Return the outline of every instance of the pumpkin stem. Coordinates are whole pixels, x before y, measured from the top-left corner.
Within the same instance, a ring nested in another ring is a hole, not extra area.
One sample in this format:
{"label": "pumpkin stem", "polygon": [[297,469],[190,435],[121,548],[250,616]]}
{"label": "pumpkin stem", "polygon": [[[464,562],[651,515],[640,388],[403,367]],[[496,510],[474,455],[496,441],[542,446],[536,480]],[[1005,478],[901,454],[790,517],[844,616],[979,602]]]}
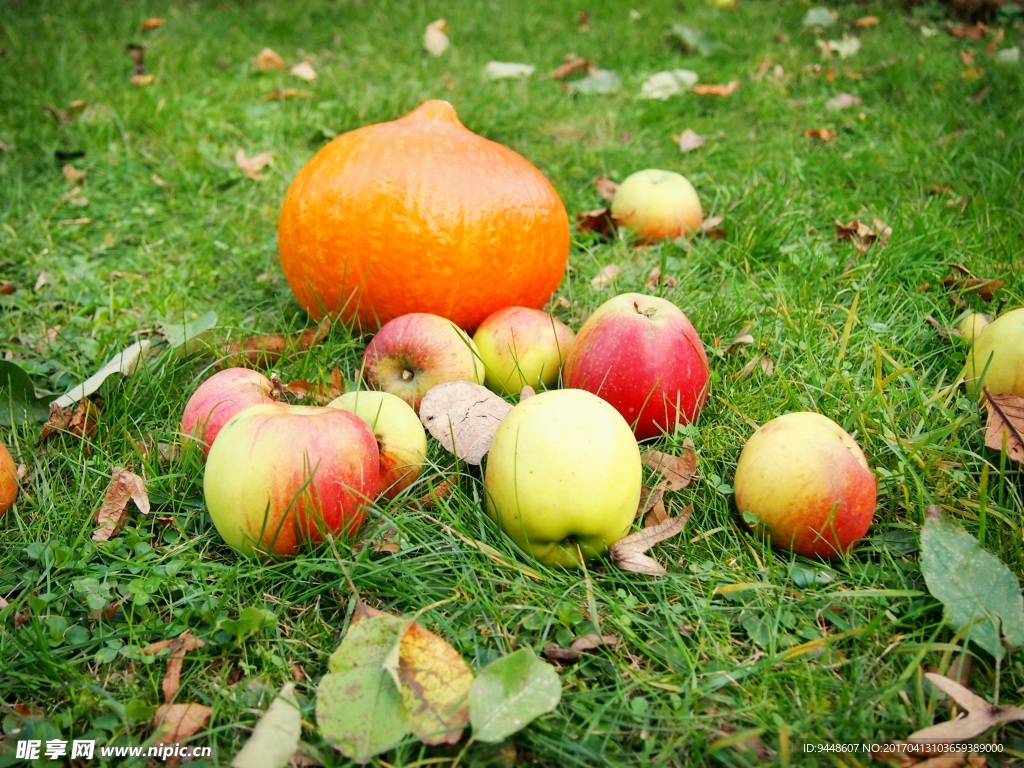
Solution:
{"label": "pumpkin stem", "polygon": [[449,102],[442,100],[428,100],[401,119],[415,119],[428,120],[440,122],[445,122],[462,127],[462,123],[459,119],[455,109]]}

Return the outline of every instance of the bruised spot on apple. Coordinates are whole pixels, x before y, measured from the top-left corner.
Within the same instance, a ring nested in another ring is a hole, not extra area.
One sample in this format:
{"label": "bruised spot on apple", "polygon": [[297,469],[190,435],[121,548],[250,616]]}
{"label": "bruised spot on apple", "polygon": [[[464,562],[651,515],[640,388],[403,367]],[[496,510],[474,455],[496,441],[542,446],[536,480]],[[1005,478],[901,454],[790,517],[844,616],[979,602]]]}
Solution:
{"label": "bruised spot on apple", "polygon": [[674,239],[692,234],[700,228],[703,221],[703,213],[698,195],[691,183],[682,175],[671,171],[656,169],[645,169],[629,175],[618,187],[611,203],[611,215],[616,224],[634,231],[639,237],[650,240]]}
{"label": "bruised spot on apple", "polygon": [[610,403],[631,425],[637,438],[641,440],[672,432],[676,425],[694,422],[707,399],[710,373],[708,360],[699,335],[685,314],[669,300],[637,293],[628,293],[614,297],[603,304],[583,323],[569,354],[562,374],[565,387],[589,390]]}
{"label": "bruised spot on apple", "polygon": [[17,467],[11,454],[6,446],[0,441],[0,517],[14,504],[18,492]]}
{"label": "bruised spot on apple", "polygon": [[235,367],[217,372],[202,383],[188,400],[181,419],[180,430],[189,443],[198,443],[205,458],[221,429],[234,415],[253,405],[274,402],[271,381],[261,373],[247,368]]}
{"label": "bruised spot on apple", "polygon": [[412,313],[395,318],[384,324],[371,340],[365,351],[362,363],[362,376],[367,386],[396,395],[418,411],[420,402],[427,391],[440,383],[463,380],[481,384],[484,380],[484,368],[472,339],[448,319],[428,313]]}
{"label": "bruised spot on apple", "polygon": [[981,397],[983,387],[993,394],[1013,394],[1024,398],[1024,306],[1002,314],[982,329],[968,352],[963,374],[966,390],[973,397]]}
{"label": "bruised spot on apple", "polygon": [[773,546],[811,557],[832,557],[847,551],[865,535],[873,519],[876,501],[876,480],[861,449],[849,434],[829,418],[813,412],[796,412],[780,416],[766,423],[749,438],[740,455],[734,478],[735,501],[739,512],[753,514],[770,538]]}
{"label": "bruised spot on apple", "polygon": [[209,451],[204,478],[204,495],[212,521],[227,545],[246,553],[259,552],[285,556],[295,554],[302,546],[321,542],[326,533],[342,537],[353,536],[365,519],[365,507],[377,492],[380,462],[375,436],[358,416],[337,408],[273,403],[248,407],[226,423]]}
{"label": "bruised spot on apple", "polygon": [[328,407],[338,408],[354,414],[364,421],[373,433],[377,443],[380,459],[380,473],[377,494],[389,500],[394,498],[417,479],[426,460],[428,447],[426,433],[418,416],[411,406],[399,397],[388,392],[374,391],[354,391],[343,394],[329,403]]}
{"label": "bruised spot on apple", "polygon": [[500,395],[519,394],[527,384],[535,389],[555,387],[562,367],[576,336],[567,325],[541,310],[523,307],[507,307],[490,314],[476,330],[473,339],[485,368],[485,384]]}

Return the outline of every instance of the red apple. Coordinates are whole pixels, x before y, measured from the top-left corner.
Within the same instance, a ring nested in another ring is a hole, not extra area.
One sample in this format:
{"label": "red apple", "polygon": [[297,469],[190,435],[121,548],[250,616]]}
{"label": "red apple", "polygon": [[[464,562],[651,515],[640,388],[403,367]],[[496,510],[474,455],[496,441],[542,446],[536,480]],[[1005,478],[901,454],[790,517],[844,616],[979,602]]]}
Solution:
{"label": "red apple", "polygon": [[542,310],[522,307],[508,307],[490,314],[476,330],[473,339],[485,368],[485,384],[499,394],[518,394],[526,384],[536,389],[553,387],[557,384],[560,371],[575,338],[573,331],[566,325]]}
{"label": "red apple", "polygon": [[327,407],[339,408],[354,414],[363,420],[374,434],[380,455],[380,473],[377,494],[389,500],[394,498],[417,479],[426,460],[428,447],[426,433],[418,416],[411,406],[400,398],[387,392],[375,391],[352,391],[335,398]]}
{"label": "red apple", "polygon": [[475,345],[466,333],[452,322],[440,316],[426,313],[411,313],[393,319],[382,326],[367,346],[362,363],[362,377],[369,387],[391,393],[403,399],[417,411],[423,396],[428,390],[440,383],[463,380],[483,384],[484,369]]}
{"label": "red apple", "polygon": [[365,520],[365,509],[378,489],[379,457],[376,441],[367,425],[355,415],[336,408],[270,403],[248,407],[225,424],[209,452],[205,471],[204,490],[208,510],[218,532],[229,545],[243,552],[257,551],[291,556],[304,544],[320,542],[326,532],[336,536],[352,536]]}
{"label": "red apple", "polygon": [[872,521],[876,502],[876,482],[863,452],[852,437],[831,419],[813,412],[796,412],[777,417],[763,425],[749,438],[740,455],[733,483],[737,508],[740,512],[753,514],[770,537],[772,545],[806,556],[831,557],[847,550],[866,533]]}
{"label": "red apple", "polygon": [[219,371],[202,383],[188,400],[182,416],[180,430],[190,442],[197,442],[201,446],[204,458],[208,455],[210,448],[221,429],[234,415],[248,407],[263,403],[273,402],[271,382],[265,375],[251,369],[236,367]]}
{"label": "red apple", "polygon": [[673,431],[677,423],[690,423],[696,418],[707,397],[709,378],[708,359],[696,330],[682,311],[666,299],[635,293],[618,295],[604,303],[584,322],[570,351],[563,370],[564,387],[585,389],[600,396],[616,408],[631,425],[637,438],[644,439]]}
{"label": "red apple", "polygon": [[640,237],[650,240],[673,239],[690,235],[699,229],[703,221],[703,214],[698,195],[691,183],[684,176],[671,171],[655,169],[645,169],[630,175],[617,188],[611,204],[611,215],[617,225],[633,230]]}
{"label": "red apple", "polygon": [[18,492],[17,467],[10,452],[4,444],[0,441],[0,517],[13,505]]}

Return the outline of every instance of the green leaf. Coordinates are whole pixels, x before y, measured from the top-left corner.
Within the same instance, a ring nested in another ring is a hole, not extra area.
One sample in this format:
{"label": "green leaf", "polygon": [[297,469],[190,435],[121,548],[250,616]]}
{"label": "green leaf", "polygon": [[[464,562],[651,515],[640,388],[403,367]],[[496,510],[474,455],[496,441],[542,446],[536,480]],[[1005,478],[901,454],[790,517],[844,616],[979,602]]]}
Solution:
{"label": "green leaf", "polygon": [[621,78],[616,72],[608,70],[596,70],[586,77],[568,84],[569,93],[594,94],[610,94],[618,92],[621,88]]}
{"label": "green leaf", "polygon": [[277,696],[257,723],[251,735],[241,750],[230,763],[233,768],[283,768],[289,764],[297,748],[301,733],[301,712],[295,696],[295,683],[286,683]]}
{"label": "green leaf", "polygon": [[217,327],[218,316],[215,311],[210,310],[193,320],[180,323],[160,320],[157,324],[161,333],[174,353],[176,358],[182,358],[204,352],[212,349],[211,342],[213,335],[212,331]]}
{"label": "green leaf", "polygon": [[1019,580],[999,558],[983,549],[973,536],[938,517],[930,517],[924,524],[921,534],[921,567],[929,592],[944,604],[946,623],[959,632],[966,629],[964,636],[1000,660],[1005,654],[999,633],[1013,649],[1024,644],[1024,605]]}
{"label": "green leaf", "polygon": [[838,13],[826,7],[813,7],[808,10],[805,15],[802,22],[802,27],[829,27],[835,24],[838,18]]}
{"label": "green leaf", "polygon": [[317,690],[316,715],[319,728],[324,739],[350,759],[363,762],[398,745],[411,731],[409,717],[403,705],[400,691],[388,671],[379,667],[355,667],[341,673],[329,673],[322,678]]}
{"label": "green leaf", "polygon": [[[384,667],[390,664],[397,651],[402,637],[410,624],[410,620],[390,615],[381,615],[365,619],[353,624],[347,632],[341,644],[328,660],[328,671],[332,673],[342,673],[358,667]],[[397,667],[397,658],[393,662]]]}
{"label": "green leaf", "polygon": [[27,373],[17,365],[8,361],[0,361],[0,426],[12,426],[35,422],[45,422],[49,414],[48,402],[44,399],[36,397],[31,379]]}
{"label": "green leaf", "polygon": [[686,51],[693,51],[704,57],[711,56],[723,47],[721,43],[699,30],[694,29],[681,24],[673,24],[670,29],[669,37]]}
{"label": "green leaf", "polygon": [[537,657],[531,648],[525,647],[488,665],[478,674],[469,692],[469,715],[475,741],[498,742],[519,731],[536,718],[553,710],[559,703],[561,696],[561,682],[554,668]]}

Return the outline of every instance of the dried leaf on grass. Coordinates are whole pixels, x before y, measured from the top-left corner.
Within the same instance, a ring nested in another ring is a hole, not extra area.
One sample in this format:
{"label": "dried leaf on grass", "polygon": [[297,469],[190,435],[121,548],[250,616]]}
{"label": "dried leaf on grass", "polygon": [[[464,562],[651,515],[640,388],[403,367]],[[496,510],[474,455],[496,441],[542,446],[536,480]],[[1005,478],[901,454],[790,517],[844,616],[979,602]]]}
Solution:
{"label": "dried leaf on grass", "polygon": [[167,668],[162,683],[162,691],[165,702],[170,703],[180,690],[180,677],[184,658],[187,653],[202,647],[206,644],[193,635],[189,630],[185,630],[179,637],[171,640],[167,646],[170,651],[167,660]]}
{"label": "dried leaf on grass", "polygon": [[131,76],[130,80],[130,84],[141,87],[151,85],[155,80],[155,75],[151,74],[139,74]]}
{"label": "dried leaf on grass", "polygon": [[295,693],[295,682],[286,683],[256,724],[249,738],[231,762],[232,768],[283,768],[289,764],[298,747],[301,736],[301,712]]}
{"label": "dried leaf on grass", "polygon": [[682,456],[677,456],[655,450],[649,450],[643,453],[641,457],[644,465],[660,475],[667,490],[672,491],[679,491],[689,486],[695,476],[697,455],[692,441],[688,437],[684,442]]}
{"label": "dried leaf on grass", "polygon": [[838,134],[837,130],[825,128],[819,128],[817,129],[809,129],[805,131],[804,135],[810,138],[815,138],[824,142],[832,141]]}
{"label": "dried leaf on grass", "polygon": [[642,487],[636,518],[643,518],[643,528],[649,528],[661,524],[669,517],[663,501],[666,488],[664,484],[660,483],[654,488]]}
{"label": "dried leaf on grass", "polygon": [[112,477],[100,507],[94,514],[94,520],[97,526],[92,535],[93,541],[105,541],[117,534],[128,515],[129,502],[134,502],[137,508],[144,514],[148,514],[150,510],[150,502],[143,478],[122,467],[115,467],[112,472]]}
{"label": "dried leaf on grass", "polygon": [[702,223],[697,232],[698,235],[715,240],[720,240],[726,238],[728,233],[726,229],[719,226],[724,220],[723,216],[712,216],[705,219]]}
{"label": "dried leaf on grass", "polygon": [[735,374],[733,378],[738,381],[747,378],[760,369],[763,374],[767,376],[773,375],[774,371],[774,362],[770,355],[766,353],[761,353],[751,358],[740,371]]}
{"label": "dried leaf on grass", "polygon": [[235,162],[237,166],[247,178],[254,180],[264,180],[266,177],[259,172],[270,163],[275,153],[272,151],[266,151],[258,154],[252,157],[248,157],[244,149],[237,149],[235,157]]}
{"label": "dried leaf on grass", "polygon": [[17,291],[17,286],[13,283],[7,280],[0,280],[0,295],[8,295],[12,294]]}
{"label": "dried leaf on grass", "polygon": [[740,82],[737,78],[726,84],[696,84],[691,88],[692,92],[702,95],[712,95],[720,97],[727,97],[732,95],[740,86]]}
{"label": "dried leaf on grass", "polygon": [[690,70],[679,69],[675,70],[659,72],[647,78],[641,86],[640,98],[647,99],[665,100],[675,95],[696,89],[699,77],[697,73]]}
{"label": "dried leaf on grass", "polygon": [[580,659],[585,652],[602,647],[614,648],[621,643],[621,639],[616,635],[600,635],[593,633],[577,637],[568,648],[555,644],[547,644],[542,651],[542,656],[551,660],[566,662],[574,662]]}
{"label": "dried leaf on grass", "polygon": [[750,334],[751,326],[749,325],[743,327],[730,344],[725,347],[723,351],[723,355],[728,355],[743,345],[751,344],[755,341],[754,337]]}
{"label": "dried leaf on grass", "polygon": [[985,388],[986,405],[988,412],[985,445],[997,451],[1005,451],[1010,458],[1018,463],[1024,463],[1024,398],[1013,394],[992,394]]}
{"label": "dried leaf on grass", "polygon": [[660,267],[654,267],[648,275],[645,282],[645,288],[650,291],[656,291],[662,286],[670,288],[675,287],[678,283],[678,279],[671,275],[662,275]]}
{"label": "dried leaf on grass", "polygon": [[680,135],[673,135],[672,139],[678,146],[680,153],[684,153],[698,149],[704,145],[706,141],[705,137],[698,134],[687,127]]}
{"label": "dried leaf on grass", "polygon": [[450,476],[431,488],[424,494],[412,503],[413,507],[424,510],[432,508],[439,502],[452,494],[457,484],[457,480],[455,476]]}
{"label": "dried leaf on grass", "polygon": [[328,384],[300,380],[284,383],[276,373],[270,376],[272,397],[277,400],[288,399],[300,402],[314,403],[320,405],[326,405],[342,395],[346,391],[340,368],[335,368],[331,375],[331,380]]}
{"label": "dried leaf on grass", "polygon": [[447,51],[450,45],[450,41],[446,33],[447,25],[445,19],[440,19],[428,24],[425,30],[423,40],[423,45],[426,51],[432,56],[439,57]]}
{"label": "dried leaf on grass", "polygon": [[286,64],[283,58],[275,51],[269,47],[265,47],[253,58],[253,65],[258,69],[262,71],[281,70],[286,69]]}
{"label": "dried leaf on grass", "polygon": [[861,254],[866,252],[873,244],[877,244],[878,248],[885,248],[892,234],[892,228],[880,219],[874,217],[873,228],[858,220],[853,220],[844,224],[839,219],[834,220],[836,236],[839,241],[850,240]]}
{"label": "dried leaf on grass", "polygon": [[609,238],[615,234],[616,226],[607,206],[595,209],[582,212],[576,215],[575,219],[578,228],[582,231],[586,231],[593,232],[603,237]]}
{"label": "dried leaf on grass", "polygon": [[58,434],[64,433],[83,439],[88,439],[96,432],[99,416],[99,409],[89,398],[83,398],[73,411],[69,408],[62,408],[56,401],[50,404],[49,418],[43,426],[36,444],[39,445]]}
{"label": "dried leaf on grass", "polygon": [[235,341],[226,347],[226,364],[234,366],[260,367],[272,365],[286,353],[292,351],[307,351],[327,337],[331,327],[331,320],[325,317],[318,325],[293,334],[267,334]]}
{"label": "dried leaf on grass", "polygon": [[618,277],[622,274],[622,269],[618,264],[608,264],[601,268],[595,277],[591,281],[591,285],[595,287],[600,288],[613,284]]}
{"label": "dried leaf on grass", "polygon": [[965,267],[956,263],[947,264],[953,271],[943,279],[942,285],[960,294],[975,294],[987,302],[995,300],[995,292],[1005,285],[1005,281],[997,279],[988,279],[976,277]]}
{"label": "dried leaf on grass", "polygon": [[611,179],[606,174],[601,174],[592,181],[595,189],[602,199],[609,202],[613,200],[619,184]]}
{"label": "dried leaf on grass", "polygon": [[174,744],[186,740],[203,729],[209,721],[213,710],[208,706],[192,703],[162,704],[157,710],[154,716],[154,728],[159,729],[158,744]]}
{"label": "dried leaf on grass", "polygon": [[95,374],[81,384],[71,388],[54,403],[61,407],[68,407],[83,398],[87,397],[97,391],[106,379],[112,375],[117,374],[129,376],[135,372],[143,360],[151,345],[150,340],[140,340],[130,345],[118,353]]}
{"label": "dried leaf on grass", "polygon": [[667,572],[665,568],[645,553],[653,546],[682,532],[693,510],[691,506],[683,510],[680,515],[669,518],[662,523],[630,534],[610,547],[610,557],[621,570],[650,575],[660,576]]}
{"label": "dried leaf on grass", "polygon": [[861,105],[862,101],[859,97],[846,93],[841,93],[826,102],[826,108],[834,110],[841,110]]}
{"label": "dried leaf on grass", "polygon": [[89,172],[77,168],[71,164],[65,164],[62,168],[62,173],[66,182],[73,185],[82,186]]}
{"label": "dried leaf on grass", "polygon": [[483,386],[472,382],[458,381],[443,383],[432,388],[423,396],[419,411],[420,419],[429,432],[450,452],[469,464],[479,465],[490,446],[494,434],[503,418],[511,411],[512,405]]}
{"label": "dried leaf on grass", "polygon": [[588,59],[574,56],[570,54],[566,57],[561,65],[551,72],[550,77],[554,79],[565,79],[579,73],[592,71],[593,67],[591,63]]}
{"label": "dried leaf on grass", "polygon": [[133,62],[133,72],[134,76],[144,76],[146,69],[144,59],[144,48],[140,45],[131,43],[126,46],[126,51]]}
{"label": "dried leaf on grass", "polygon": [[967,714],[946,722],[931,726],[915,732],[906,739],[906,744],[914,746],[925,746],[929,743],[936,744],[966,742],[1000,725],[1013,722],[1024,721],[1024,710],[1014,706],[1004,705],[993,705],[952,679],[936,673],[929,672],[924,675],[933,685],[952,699]]}
{"label": "dried leaf on grass", "polygon": [[141,26],[144,31],[152,30],[160,27],[165,24],[165,19],[158,17],[150,17],[142,20]]}
{"label": "dried leaf on grass", "polygon": [[524,79],[530,77],[536,69],[535,65],[513,62],[507,62],[491,61],[484,67],[484,73],[485,77],[491,80],[512,79]]}
{"label": "dried leaf on grass", "polygon": [[308,61],[303,61],[291,67],[290,74],[299,78],[306,82],[311,82],[315,80],[318,75],[312,66]]}

